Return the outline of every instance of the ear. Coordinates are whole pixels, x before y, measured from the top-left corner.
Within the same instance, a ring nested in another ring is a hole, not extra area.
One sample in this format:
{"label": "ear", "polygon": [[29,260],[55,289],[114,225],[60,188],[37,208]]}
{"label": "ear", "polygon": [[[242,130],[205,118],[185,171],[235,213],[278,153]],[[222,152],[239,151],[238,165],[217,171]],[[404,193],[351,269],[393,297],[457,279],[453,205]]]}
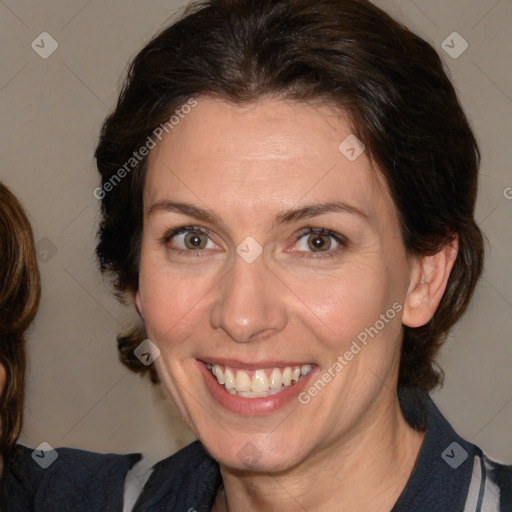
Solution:
{"label": "ear", "polygon": [[450,274],[457,256],[458,248],[458,236],[454,235],[454,240],[444,245],[438,252],[433,255],[420,257],[413,264],[411,270],[411,280],[405,301],[402,322],[405,325],[413,328],[423,326],[431,320],[438,306],[445,291]]}
{"label": "ear", "polygon": [[141,297],[139,288],[137,290],[134,295],[134,302],[138,312],[142,319],[143,317],[143,310]]}

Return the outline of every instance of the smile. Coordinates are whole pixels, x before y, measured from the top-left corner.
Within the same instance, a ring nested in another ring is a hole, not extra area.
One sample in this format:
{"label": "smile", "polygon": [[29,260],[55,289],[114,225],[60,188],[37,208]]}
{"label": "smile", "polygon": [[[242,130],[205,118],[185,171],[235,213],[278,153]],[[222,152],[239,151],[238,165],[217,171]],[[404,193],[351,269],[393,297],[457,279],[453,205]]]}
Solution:
{"label": "smile", "polygon": [[251,370],[243,370],[238,368],[209,363],[205,363],[206,368],[211,372],[221,386],[232,395],[247,398],[262,398],[277,394],[291,387],[310,373],[313,365],[307,364],[296,366],[276,367]]}

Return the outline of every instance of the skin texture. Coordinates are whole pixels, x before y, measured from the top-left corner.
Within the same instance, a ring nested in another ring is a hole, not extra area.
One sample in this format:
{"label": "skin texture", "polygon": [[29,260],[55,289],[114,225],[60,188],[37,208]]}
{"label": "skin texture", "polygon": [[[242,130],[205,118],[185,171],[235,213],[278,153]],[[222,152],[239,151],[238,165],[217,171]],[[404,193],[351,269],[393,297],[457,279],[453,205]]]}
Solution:
{"label": "skin texture", "polygon": [[[352,163],[337,148],[351,132],[349,122],[332,107],[270,99],[243,107],[206,96],[151,153],[144,191],[144,221],[139,288],[134,300],[145,322],[148,336],[162,351],[156,362],[161,380],[183,418],[220,465],[224,483],[214,510],[315,510],[389,511],[407,483],[424,436],[410,428],[401,414],[396,394],[402,325],[419,326],[430,320],[443,294],[457,250],[456,243],[425,259],[408,258],[400,234],[396,211],[385,184],[364,153]],[[358,334],[374,324],[396,302],[403,309],[305,406],[296,399],[265,415],[239,414],[225,409],[211,396],[197,362],[221,357],[246,362],[290,361],[313,364],[315,381],[347,351]],[[340,201],[363,213],[332,212],[275,224],[276,215],[308,205]],[[182,234],[166,240],[169,230],[183,226],[195,226],[210,230],[206,247],[199,251],[187,248]],[[161,200],[189,203],[214,212],[221,222],[152,207]],[[349,240],[343,245],[326,236],[327,252],[313,252],[307,241],[319,235],[303,234],[306,228],[326,228]],[[250,235],[264,250],[254,262],[248,263],[235,252],[238,245]]]}

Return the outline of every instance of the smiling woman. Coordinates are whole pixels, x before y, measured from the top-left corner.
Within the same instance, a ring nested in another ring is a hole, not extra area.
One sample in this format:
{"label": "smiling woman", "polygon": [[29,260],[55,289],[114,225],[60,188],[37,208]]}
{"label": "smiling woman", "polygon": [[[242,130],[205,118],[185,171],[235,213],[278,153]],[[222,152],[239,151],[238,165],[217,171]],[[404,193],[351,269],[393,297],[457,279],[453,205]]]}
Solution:
{"label": "smiling woman", "polygon": [[[181,19],[153,39],[133,61],[116,109],[104,124],[96,155],[103,186],[180,106],[193,99],[195,105],[171,132],[164,134],[128,176],[103,198],[97,252],[102,270],[113,274],[118,295],[132,297],[144,327],[118,337],[122,361],[135,371],[149,371],[153,382],[161,381],[181,416],[200,440],[156,466],[133,510],[349,510],[373,512],[423,510],[510,510],[511,469],[489,460],[479,448],[456,435],[427,394],[443,381],[435,358],[448,333],[466,309],[483,267],[482,235],[474,220],[479,154],[477,143],[439,58],[431,46],[365,0],[291,0],[267,1],[215,0],[192,4]],[[155,349],[155,365],[145,366],[134,353],[147,336]]]}

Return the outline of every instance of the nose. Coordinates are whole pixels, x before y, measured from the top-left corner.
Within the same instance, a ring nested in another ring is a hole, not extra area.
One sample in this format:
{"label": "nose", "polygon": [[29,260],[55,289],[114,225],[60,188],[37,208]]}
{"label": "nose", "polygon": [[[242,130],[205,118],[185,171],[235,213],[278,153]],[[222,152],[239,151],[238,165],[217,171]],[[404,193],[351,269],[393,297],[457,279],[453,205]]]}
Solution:
{"label": "nose", "polygon": [[211,308],[211,324],[214,329],[223,329],[235,342],[242,343],[264,339],[283,330],[286,324],[286,314],[283,292],[279,285],[280,281],[266,265],[262,255],[255,261],[248,263],[238,255],[234,255],[234,262],[232,267],[220,284],[219,294]]}

